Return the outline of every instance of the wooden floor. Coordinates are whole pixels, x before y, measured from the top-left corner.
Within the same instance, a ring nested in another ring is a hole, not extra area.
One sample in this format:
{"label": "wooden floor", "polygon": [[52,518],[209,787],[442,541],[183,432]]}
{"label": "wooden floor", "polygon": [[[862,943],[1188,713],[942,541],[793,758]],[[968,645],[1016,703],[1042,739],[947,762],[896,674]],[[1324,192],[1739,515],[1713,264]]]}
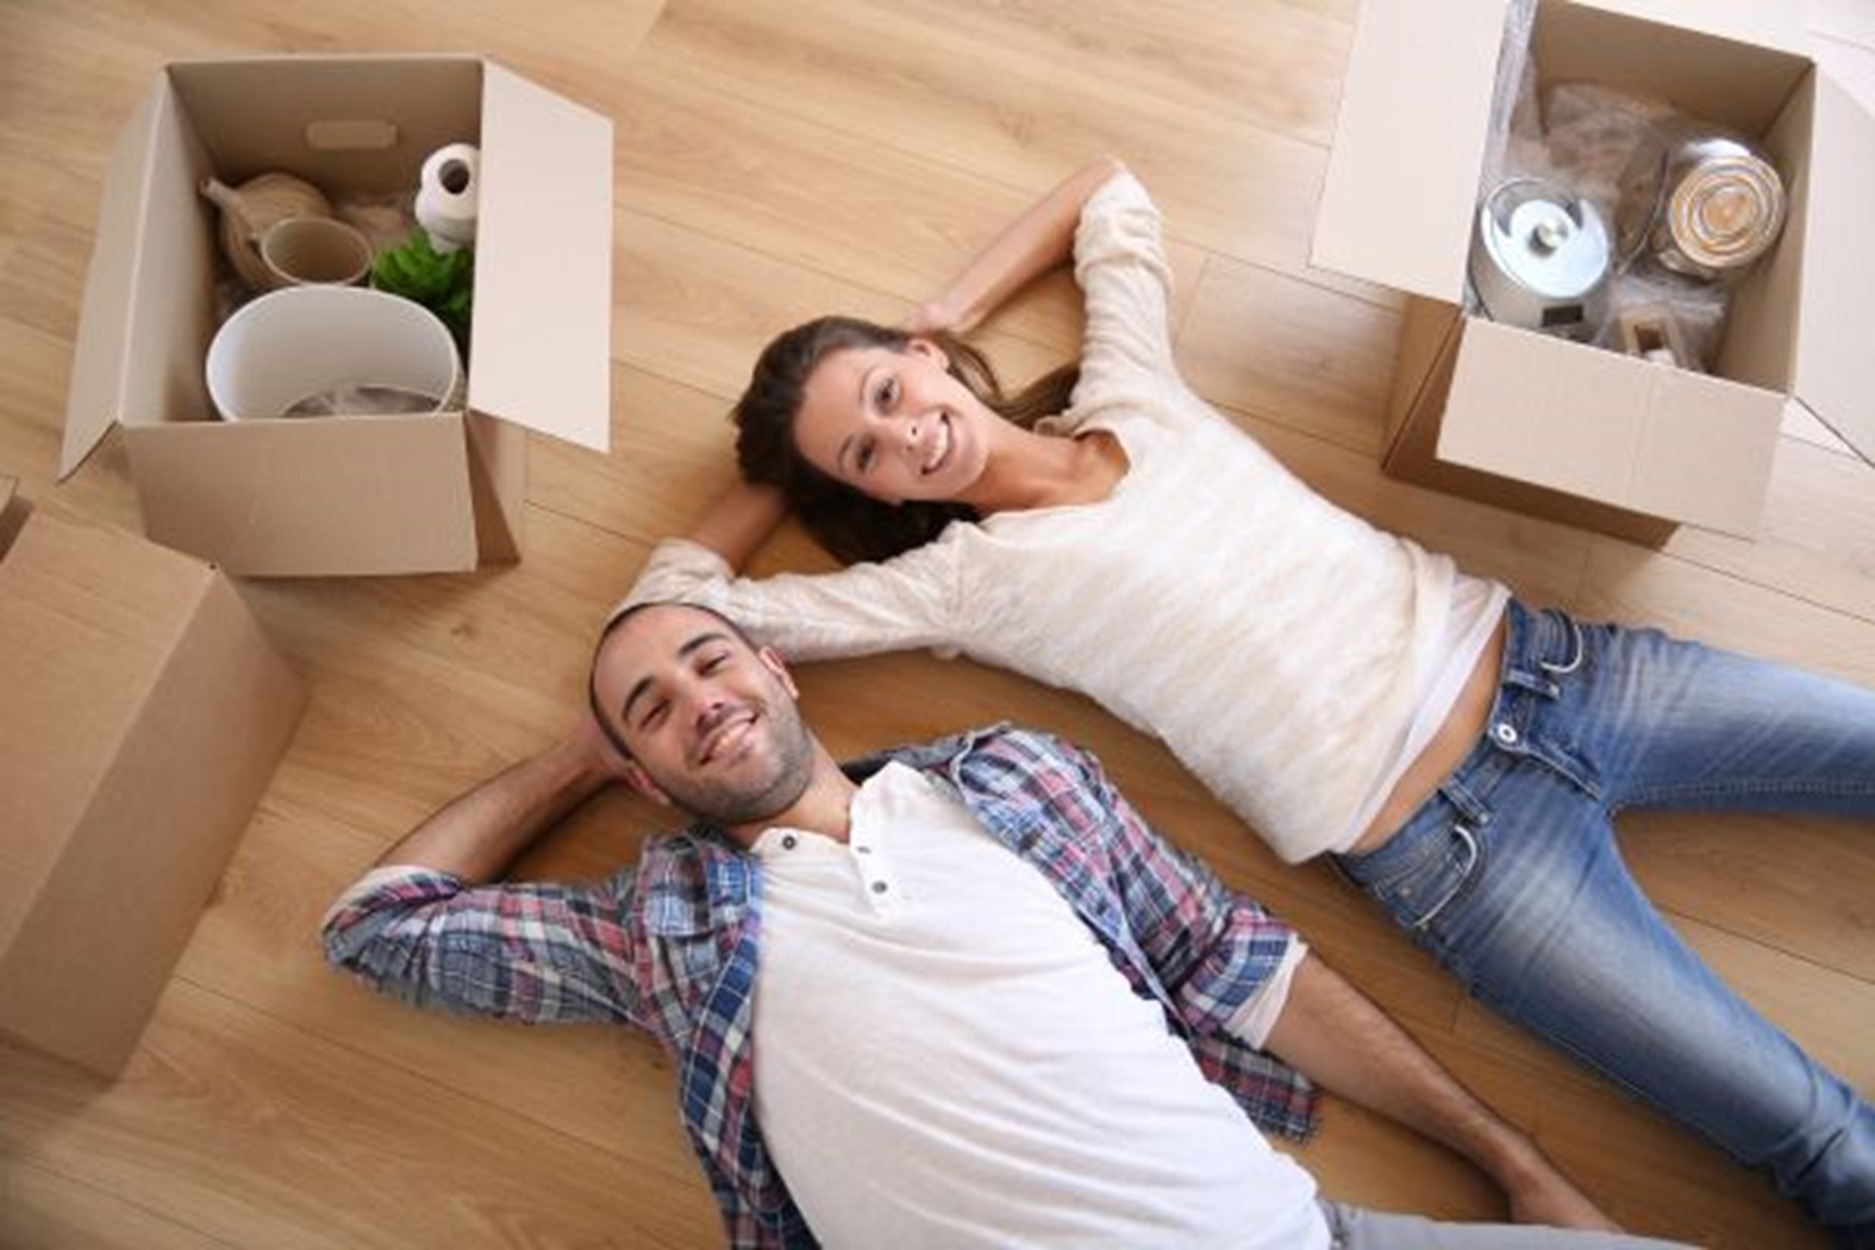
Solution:
{"label": "wooden floor", "polygon": [[[71,345],[106,151],[150,75],[164,59],[245,50],[474,48],[611,115],[618,126],[612,455],[535,441],[525,562],[469,576],[247,583],[248,597],[312,686],[313,705],[121,1082],[103,1087],[29,1054],[0,1052],[0,1247],[24,1248],[715,1246],[717,1217],[676,1120],[668,1065],[645,1038],[593,1028],[543,1032],[409,1012],[324,970],[313,935],[332,895],[430,808],[556,735],[574,709],[592,630],[657,538],[689,523],[732,475],[725,411],[761,343],[794,320],[836,309],[894,319],[1027,201],[1096,151],[1122,154],[1165,207],[1180,291],[1178,353],[1194,385],[1328,495],[1547,602],[1683,632],[1875,685],[1875,472],[1801,422],[1783,440],[1759,542],[1684,531],[1659,553],[1400,485],[1375,467],[1398,315],[1390,294],[1309,269],[1305,256],[1357,0],[561,0],[526,5],[485,0],[0,1],[0,474],[22,478],[26,494],[137,528],[136,501],[116,439],[67,485],[53,483]],[[1150,817],[1304,927],[1313,941],[1635,1229],[1738,1248],[1822,1244],[1767,1184],[1494,1021],[1323,869],[1283,870],[1166,756],[1082,700],[964,664],[903,655],[803,672],[810,718],[841,753],[1011,716],[1065,731],[1095,748]],[[1622,845],[1653,895],[1728,980],[1866,1093],[1875,1093],[1875,846],[1868,829],[1776,818],[1637,818]],[[1458,1217],[1497,1216],[1497,1196],[1465,1166],[1403,1131],[1333,1101],[1304,1158],[1331,1196]],[[654,811],[608,796],[523,867],[534,874],[592,874],[631,857]],[[1063,358],[1078,340],[1072,285],[1057,277],[994,323],[987,342],[1018,373]],[[1815,3],[1819,48],[1875,97],[1875,5]],[[792,531],[762,557],[767,569],[825,562]]]}

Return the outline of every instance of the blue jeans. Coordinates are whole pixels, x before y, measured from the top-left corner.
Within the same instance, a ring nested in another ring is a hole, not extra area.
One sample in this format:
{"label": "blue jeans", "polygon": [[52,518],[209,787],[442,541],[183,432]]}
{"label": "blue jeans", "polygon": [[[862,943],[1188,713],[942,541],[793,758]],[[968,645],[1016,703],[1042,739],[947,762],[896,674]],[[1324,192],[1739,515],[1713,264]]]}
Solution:
{"label": "blue jeans", "polygon": [[1391,839],[1369,854],[1337,858],[1342,871],[1487,1004],[1714,1141],[1743,1163],[1769,1170],[1781,1188],[1849,1244],[1875,1245],[1875,1109],[1730,991],[1662,919],[1634,882],[1615,845],[1612,816],[1623,807],[1782,810],[1875,817],[1875,691],[1647,632],[1578,624],[1559,612],[1534,613],[1513,601],[1500,688],[1485,734],[1459,767]]}

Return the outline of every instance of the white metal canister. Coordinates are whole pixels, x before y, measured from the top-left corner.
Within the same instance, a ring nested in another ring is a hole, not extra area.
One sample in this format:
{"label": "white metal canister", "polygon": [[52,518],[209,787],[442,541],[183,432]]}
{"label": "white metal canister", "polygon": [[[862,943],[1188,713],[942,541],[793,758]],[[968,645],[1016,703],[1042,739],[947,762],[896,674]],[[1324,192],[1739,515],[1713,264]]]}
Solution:
{"label": "white metal canister", "polygon": [[1490,319],[1575,339],[1593,339],[1603,320],[1611,261],[1611,242],[1605,219],[1592,203],[1540,178],[1512,178],[1493,188],[1480,205],[1470,264],[1471,283],[1484,312]]}

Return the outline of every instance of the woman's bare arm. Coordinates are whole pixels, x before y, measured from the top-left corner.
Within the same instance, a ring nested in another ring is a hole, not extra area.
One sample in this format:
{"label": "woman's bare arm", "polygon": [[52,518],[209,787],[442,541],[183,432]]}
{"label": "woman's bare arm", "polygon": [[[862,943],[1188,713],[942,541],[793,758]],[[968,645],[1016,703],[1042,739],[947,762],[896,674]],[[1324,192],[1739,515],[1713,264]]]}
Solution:
{"label": "woman's bare arm", "polygon": [[780,525],[787,512],[786,500],[780,489],[769,485],[751,483],[738,479],[687,535],[691,540],[717,553],[736,571],[741,571],[753,555]]}
{"label": "woman's bare arm", "polygon": [[1102,156],[1082,167],[1038,200],[972,259],[936,298],[919,306],[902,326],[914,334],[940,329],[966,333],[1029,282],[1070,257],[1081,210],[1094,193],[1125,166],[1113,156]]}

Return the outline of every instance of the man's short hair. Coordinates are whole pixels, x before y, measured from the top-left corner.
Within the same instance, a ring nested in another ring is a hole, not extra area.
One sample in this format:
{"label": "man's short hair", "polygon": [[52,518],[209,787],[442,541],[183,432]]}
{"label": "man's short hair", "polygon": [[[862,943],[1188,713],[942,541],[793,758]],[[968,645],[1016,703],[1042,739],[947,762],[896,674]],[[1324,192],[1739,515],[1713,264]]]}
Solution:
{"label": "man's short hair", "polygon": [[600,729],[614,749],[625,759],[632,759],[632,754],[622,735],[600,703],[596,683],[598,658],[611,636],[628,621],[645,611],[656,608],[683,608],[702,613],[716,619],[738,640],[753,653],[759,648],[738,623],[716,609],[700,604],[673,600],[669,601],[646,601],[627,604],[614,612],[604,625],[594,647],[590,664],[587,685],[590,710]]}

